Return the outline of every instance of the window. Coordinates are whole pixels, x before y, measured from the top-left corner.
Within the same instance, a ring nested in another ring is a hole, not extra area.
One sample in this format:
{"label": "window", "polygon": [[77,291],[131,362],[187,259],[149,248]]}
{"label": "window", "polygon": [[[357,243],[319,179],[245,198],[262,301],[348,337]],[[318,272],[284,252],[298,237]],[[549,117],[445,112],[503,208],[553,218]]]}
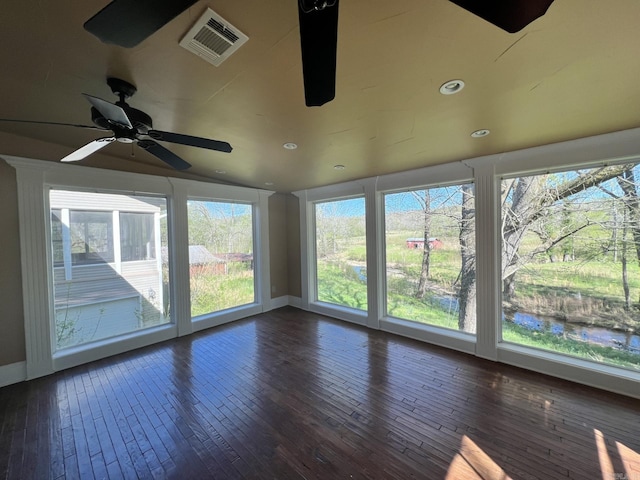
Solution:
{"label": "window", "polygon": [[253,253],[254,238],[253,229],[253,211],[251,205],[245,204],[213,201],[191,200],[188,204],[189,238],[189,261],[191,300],[191,316],[194,317],[255,302],[254,260]]}
{"label": "window", "polygon": [[[76,191],[50,190],[51,218],[51,248],[53,261],[55,349],[59,350],[100,340],[167,323],[168,318],[168,265],[163,266],[158,253],[159,243],[166,248],[167,242],[166,235],[161,235],[160,217],[166,217],[166,200],[162,198],[133,195],[96,193]],[[87,210],[98,207],[102,210]],[[134,260],[140,263],[126,263]]]}
{"label": "window", "polygon": [[63,229],[60,209],[51,209],[51,231],[52,253],[53,261],[55,266],[59,266],[63,264],[63,257],[64,253],[63,244]]}
{"label": "window", "polygon": [[114,258],[113,245],[113,219],[110,212],[95,212],[71,210],[70,217],[71,259],[74,265],[81,264],[88,264],[106,262],[113,262]]}
{"label": "window", "polygon": [[155,245],[154,214],[144,213],[134,213],[127,212],[119,214],[120,228],[120,241],[121,257],[122,261],[136,261],[151,260],[155,258]]}
{"label": "window", "polygon": [[502,211],[502,336],[504,341],[525,345],[607,364],[640,370],[640,268],[640,166],[625,164],[565,172],[507,178],[502,181],[503,206]]}
{"label": "window", "polygon": [[350,199],[315,203],[317,300],[338,305],[367,311],[366,238],[365,233],[365,203],[364,198]]}
{"label": "window", "polygon": [[394,317],[472,333],[476,333],[475,250],[474,193],[472,184],[460,185],[384,194],[385,220],[387,303],[387,314]]}

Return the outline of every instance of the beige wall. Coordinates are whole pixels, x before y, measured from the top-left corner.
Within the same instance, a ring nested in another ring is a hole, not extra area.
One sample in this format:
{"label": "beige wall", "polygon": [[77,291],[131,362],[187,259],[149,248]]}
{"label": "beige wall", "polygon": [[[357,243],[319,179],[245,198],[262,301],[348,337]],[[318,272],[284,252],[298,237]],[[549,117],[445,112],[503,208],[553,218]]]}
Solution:
{"label": "beige wall", "polygon": [[270,248],[270,259],[272,294],[271,299],[287,295],[301,297],[300,262],[300,238],[299,203],[298,198],[290,194],[276,193],[269,198]]}
{"label": "beige wall", "polygon": [[276,193],[269,197],[269,237],[270,259],[271,298],[277,298],[288,294],[287,248],[287,220],[286,204],[287,194]]}
{"label": "beige wall", "polygon": [[286,199],[287,230],[286,234],[287,238],[287,270],[289,282],[288,285],[288,294],[297,297],[301,297],[301,275],[300,252],[300,216],[299,199],[291,194],[287,194]]}
{"label": "beige wall", "polygon": [[2,225],[2,232],[0,236],[0,330],[0,365],[6,365],[26,360],[24,329],[21,278],[21,271],[18,224],[17,189],[15,170],[2,160],[0,160],[0,225]]}

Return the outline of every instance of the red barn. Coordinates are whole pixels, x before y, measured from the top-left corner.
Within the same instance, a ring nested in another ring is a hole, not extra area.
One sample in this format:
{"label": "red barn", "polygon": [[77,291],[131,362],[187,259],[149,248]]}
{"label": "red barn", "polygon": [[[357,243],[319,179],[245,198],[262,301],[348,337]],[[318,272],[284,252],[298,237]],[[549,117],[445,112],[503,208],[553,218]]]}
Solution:
{"label": "red barn", "polygon": [[[416,238],[407,238],[406,243],[407,248],[416,249],[424,249],[424,238],[414,237]],[[428,239],[428,247],[430,250],[434,249],[438,249],[443,246],[443,242],[437,238],[433,237]]]}

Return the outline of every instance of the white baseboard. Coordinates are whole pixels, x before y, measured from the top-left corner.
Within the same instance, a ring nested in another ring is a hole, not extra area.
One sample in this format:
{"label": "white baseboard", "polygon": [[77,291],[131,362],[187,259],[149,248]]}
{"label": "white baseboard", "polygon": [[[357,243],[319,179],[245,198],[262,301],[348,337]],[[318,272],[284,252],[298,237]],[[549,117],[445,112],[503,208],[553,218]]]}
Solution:
{"label": "white baseboard", "polygon": [[289,304],[289,298],[291,297],[284,295],[286,296],[281,296],[276,298],[272,298],[271,301],[271,309],[275,309],[290,305]]}
{"label": "white baseboard", "polygon": [[302,308],[302,299],[299,297],[289,295],[288,298],[288,305],[291,306],[298,308]]}
{"label": "white baseboard", "polygon": [[26,361],[22,361],[11,364],[0,366],[0,387],[2,387],[21,382],[26,380]]}
{"label": "white baseboard", "polygon": [[276,298],[272,298],[270,306],[272,310],[273,309],[281,308],[287,306],[291,306],[295,307],[300,308],[302,301],[300,297],[291,296],[286,294],[285,296],[281,296]]}

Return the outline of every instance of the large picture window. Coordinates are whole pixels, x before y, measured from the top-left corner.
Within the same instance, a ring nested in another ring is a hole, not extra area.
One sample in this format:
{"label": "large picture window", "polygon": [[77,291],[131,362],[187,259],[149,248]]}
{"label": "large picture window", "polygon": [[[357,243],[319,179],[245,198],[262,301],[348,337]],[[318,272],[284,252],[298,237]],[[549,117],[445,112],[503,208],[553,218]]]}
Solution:
{"label": "large picture window", "polygon": [[191,316],[194,317],[256,302],[255,291],[253,246],[254,241],[252,205],[247,204],[213,201],[189,200],[188,205],[189,237],[189,260],[191,303]]}
{"label": "large picture window", "polygon": [[394,317],[472,333],[476,333],[475,250],[475,217],[473,184],[466,184],[393,193],[384,195],[385,217],[387,303],[387,314]]}
{"label": "large picture window", "polygon": [[[269,221],[269,197],[273,192],[228,185],[96,169],[89,167],[11,157],[5,160],[16,169],[24,303],[25,341],[28,346],[26,353],[26,376],[33,378],[101,358],[191,333],[195,331],[233,321],[270,308]],[[195,236],[193,246],[202,245],[217,257],[214,268],[223,269],[225,278],[235,280],[224,285],[230,296],[214,295],[214,301],[236,295],[234,301],[215,304],[213,308],[202,309],[197,321],[192,321],[191,308],[194,304],[190,289],[189,235]],[[203,209],[213,221],[214,229],[199,228],[188,198],[210,199],[212,195],[219,200],[208,204],[212,210]],[[205,315],[213,309],[224,309],[214,315]]]}
{"label": "large picture window", "polygon": [[365,233],[365,203],[364,198],[348,199],[315,203],[317,297],[319,301],[367,311],[366,238]]}
{"label": "large picture window", "polygon": [[640,370],[640,211],[640,168],[635,163],[503,179],[502,184],[502,305],[503,311],[502,340],[612,365]]}
{"label": "large picture window", "polygon": [[53,268],[55,316],[54,321],[55,349],[59,350],[100,340],[163,324],[168,322],[168,264],[163,268],[157,248],[167,245],[166,233],[161,234],[161,218],[166,218],[166,202],[165,198],[60,190],[50,190],[51,218],[51,245]]}

